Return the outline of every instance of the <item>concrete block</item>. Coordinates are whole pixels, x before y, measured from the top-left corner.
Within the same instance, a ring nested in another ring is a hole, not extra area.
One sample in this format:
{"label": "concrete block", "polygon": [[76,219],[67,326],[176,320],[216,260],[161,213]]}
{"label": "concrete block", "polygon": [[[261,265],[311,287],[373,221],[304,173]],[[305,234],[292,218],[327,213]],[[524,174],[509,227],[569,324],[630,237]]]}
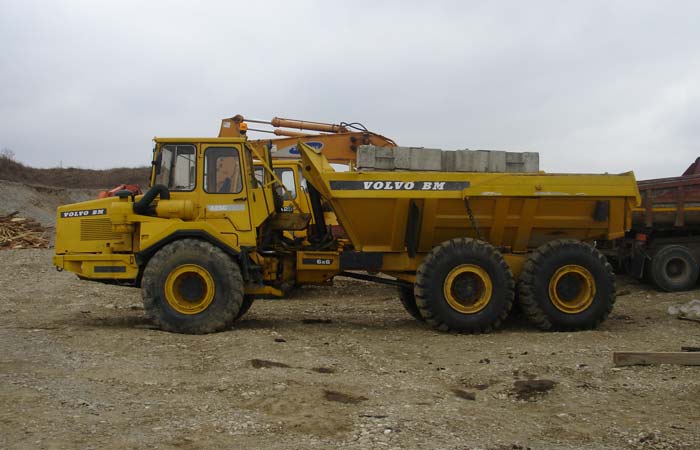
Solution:
{"label": "concrete block", "polygon": [[357,150],[356,163],[357,168],[362,169],[370,168],[374,168],[375,164],[376,154],[376,147],[371,145],[360,145]]}
{"label": "concrete block", "polygon": [[539,152],[522,152],[524,164],[523,172],[539,172],[540,168],[539,159]]}
{"label": "concrete block", "polygon": [[393,147],[375,147],[375,163],[374,168],[377,170],[395,170]]}
{"label": "concrete block", "polygon": [[495,173],[514,172],[539,172],[539,154],[535,152],[510,152],[494,150],[459,150],[453,151],[437,149],[410,147],[377,147],[368,145],[358,147],[357,160],[357,168],[364,170],[396,170],[462,172],[491,172]]}
{"label": "concrete block", "polygon": [[418,148],[411,148],[410,166],[408,170],[425,171],[441,171],[442,167],[442,150],[438,149]]}
{"label": "concrete block", "polygon": [[501,173],[506,171],[506,151],[499,151],[493,150],[488,152],[488,167],[487,171],[492,172]]}
{"label": "concrete block", "polygon": [[457,150],[455,157],[455,166],[454,170],[460,172],[487,172],[489,168],[489,152],[481,150],[471,151],[473,150]]}
{"label": "concrete block", "polygon": [[473,151],[469,150],[455,150],[455,158],[454,171],[463,172],[473,171]]}
{"label": "concrete block", "polygon": [[445,150],[442,153],[442,166],[441,170],[447,172],[454,172],[456,165],[456,157],[457,151]]}
{"label": "concrete block", "polygon": [[411,164],[411,159],[412,149],[408,147],[394,147],[394,165],[397,170],[410,170]]}
{"label": "concrete block", "polygon": [[535,152],[506,152],[506,172],[539,172],[539,154]]}

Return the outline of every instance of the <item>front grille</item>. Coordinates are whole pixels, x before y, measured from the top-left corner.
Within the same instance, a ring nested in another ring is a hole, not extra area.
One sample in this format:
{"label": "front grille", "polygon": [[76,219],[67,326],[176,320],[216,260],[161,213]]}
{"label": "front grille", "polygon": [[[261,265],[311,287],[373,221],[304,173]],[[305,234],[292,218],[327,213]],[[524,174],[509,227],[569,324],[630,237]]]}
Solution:
{"label": "front grille", "polygon": [[81,219],[80,226],[80,235],[82,241],[105,240],[115,240],[120,238],[120,235],[112,231],[112,225],[110,220],[105,218],[101,218],[99,219]]}

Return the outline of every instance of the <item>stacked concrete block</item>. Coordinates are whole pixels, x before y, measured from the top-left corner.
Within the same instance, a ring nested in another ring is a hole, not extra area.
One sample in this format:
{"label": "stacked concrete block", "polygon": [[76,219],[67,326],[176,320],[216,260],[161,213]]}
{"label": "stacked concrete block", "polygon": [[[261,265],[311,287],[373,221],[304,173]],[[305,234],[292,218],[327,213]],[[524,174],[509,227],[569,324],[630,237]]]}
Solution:
{"label": "stacked concrete block", "polygon": [[439,149],[413,148],[411,147],[378,147],[370,145],[359,146],[357,154],[357,167],[366,170],[411,170],[442,171],[442,159],[443,151]]}
{"label": "stacked concrete block", "polygon": [[457,150],[455,157],[455,171],[462,172],[505,172],[506,166],[505,151],[469,150]]}
{"label": "stacked concrete block", "polygon": [[419,170],[432,171],[440,171],[442,167],[442,150],[438,149],[403,147],[393,147],[394,151],[394,157],[395,169],[400,170],[410,170],[415,171]]}
{"label": "stacked concrete block", "polygon": [[437,149],[432,149],[409,147],[377,147],[368,145],[358,147],[357,158],[357,168],[363,170],[395,170],[461,172],[539,172],[539,154],[535,152],[511,152],[491,150],[464,150],[448,151]]}
{"label": "stacked concrete block", "polygon": [[539,172],[539,153],[535,152],[506,152],[506,172]]}

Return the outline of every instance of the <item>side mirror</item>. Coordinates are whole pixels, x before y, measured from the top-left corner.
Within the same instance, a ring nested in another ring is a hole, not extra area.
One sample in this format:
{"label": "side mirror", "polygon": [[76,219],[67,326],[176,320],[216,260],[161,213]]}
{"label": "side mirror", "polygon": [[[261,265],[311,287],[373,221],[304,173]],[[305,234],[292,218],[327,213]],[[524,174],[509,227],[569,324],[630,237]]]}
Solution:
{"label": "side mirror", "polygon": [[155,175],[159,175],[161,171],[162,156],[162,152],[159,152],[155,160],[151,162],[154,167],[155,171]]}

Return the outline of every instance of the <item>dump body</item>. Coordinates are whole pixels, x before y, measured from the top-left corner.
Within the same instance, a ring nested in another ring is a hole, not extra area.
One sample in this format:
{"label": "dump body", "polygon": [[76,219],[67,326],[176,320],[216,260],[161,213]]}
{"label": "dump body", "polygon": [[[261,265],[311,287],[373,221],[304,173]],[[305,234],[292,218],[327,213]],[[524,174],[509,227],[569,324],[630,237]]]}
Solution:
{"label": "dump body", "polygon": [[641,206],[633,210],[633,226],[638,229],[646,228],[669,229],[676,227],[683,227],[687,225],[700,226],[700,175],[690,175],[686,176],[638,181],[638,184],[642,200]]}
{"label": "dump body", "polygon": [[447,240],[457,237],[479,238],[513,253],[525,253],[551,240],[566,238],[587,241],[620,238],[630,228],[633,208],[640,199],[633,173],[614,175],[593,175],[500,173],[388,172],[336,172],[321,155],[306,146],[303,155],[305,176],[331,204],[355,249],[364,252],[371,252],[420,254]]}

